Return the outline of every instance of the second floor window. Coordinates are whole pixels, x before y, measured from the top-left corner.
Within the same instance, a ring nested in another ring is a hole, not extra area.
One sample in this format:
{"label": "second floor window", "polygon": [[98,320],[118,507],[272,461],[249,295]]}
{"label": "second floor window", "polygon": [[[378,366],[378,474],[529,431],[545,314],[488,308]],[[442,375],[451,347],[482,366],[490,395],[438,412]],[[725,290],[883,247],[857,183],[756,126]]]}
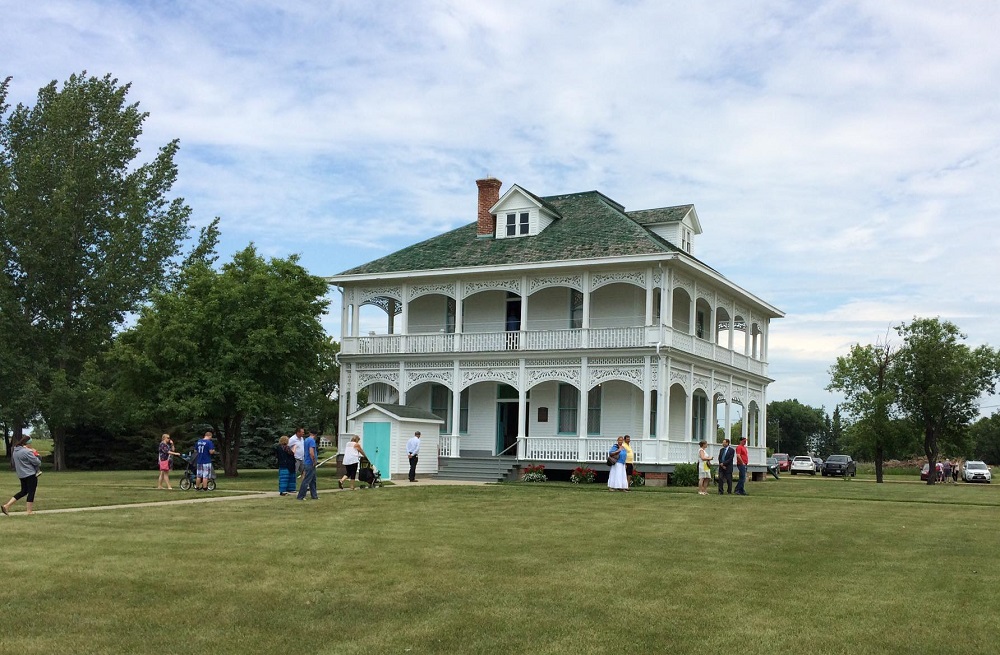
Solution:
{"label": "second floor window", "polygon": [[529,212],[522,212],[520,213],[510,213],[506,214],[506,236],[528,235],[529,231]]}

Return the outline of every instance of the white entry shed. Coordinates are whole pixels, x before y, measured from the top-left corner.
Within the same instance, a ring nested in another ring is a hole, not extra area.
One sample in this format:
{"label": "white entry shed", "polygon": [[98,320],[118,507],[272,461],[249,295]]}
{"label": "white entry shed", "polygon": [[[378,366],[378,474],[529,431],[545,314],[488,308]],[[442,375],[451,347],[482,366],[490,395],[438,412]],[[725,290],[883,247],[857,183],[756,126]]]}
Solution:
{"label": "white entry shed", "polygon": [[436,474],[438,469],[439,435],[443,420],[427,410],[386,403],[372,403],[348,416],[348,432],[341,435],[338,446],[338,452],[343,452],[346,444],[354,434],[361,437],[361,446],[384,479],[404,479],[410,469],[405,445],[417,430],[421,432],[421,444],[416,475]]}

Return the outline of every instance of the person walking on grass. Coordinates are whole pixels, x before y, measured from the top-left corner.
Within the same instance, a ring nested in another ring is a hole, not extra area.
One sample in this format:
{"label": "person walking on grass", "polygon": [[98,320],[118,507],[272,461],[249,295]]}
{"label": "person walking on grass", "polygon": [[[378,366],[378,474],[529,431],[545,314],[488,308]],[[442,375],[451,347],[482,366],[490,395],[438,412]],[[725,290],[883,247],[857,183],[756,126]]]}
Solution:
{"label": "person walking on grass", "polygon": [[12,456],[15,472],[19,479],[21,487],[20,491],[16,494],[6,503],[0,506],[0,510],[5,515],[9,515],[9,509],[20,498],[26,497],[26,514],[32,514],[41,461],[36,450],[28,447],[32,437],[25,435],[19,439],[15,445]]}
{"label": "person walking on grass", "polygon": [[158,455],[159,477],[156,489],[161,489],[165,487],[167,489],[172,489],[169,479],[169,475],[171,460],[171,456],[178,455],[181,453],[173,451],[173,443],[168,434],[163,434],[158,449]]}
{"label": "person walking on grass", "polygon": [[409,482],[415,482],[417,481],[415,477],[420,447],[420,441],[421,433],[417,430],[407,443],[406,447],[409,463],[409,467],[408,478]]}
{"label": "person walking on grass", "polygon": [[289,445],[289,437],[282,434],[275,449],[279,474],[279,495],[285,496],[296,491],[296,460],[293,451]]}
{"label": "person walking on grass", "polygon": [[202,438],[197,442],[195,447],[196,461],[196,491],[208,491],[208,483],[213,477],[212,457],[215,453],[212,430],[207,430]]}
{"label": "person walking on grass", "polygon": [[303,443],[303,472],[297,495],[297,500],[304,500],[307,489],[309,491],[311,499],[316,500],[318,499],[316,476],[317,461],[317,448],[316,441],[311,431],[310,435],[306,437]]}
{"label": "person walking on grass", "polygon": [[348,443],[344,453],[343,464],[346,470],[345,475],[337,482],[340,489],[344,488],[344,482],[349,479],[351,491],[355,489],[355,483],[361,456],[367,458],[366,454],[360,446],[360,436],[354,435]]}
{"label": "person walking on grass", "polygon": [[718,491],[719,495],[723,495],[723,487],[727,484],[727,489],[726,493],[732,494],[733,481],[732,478],[733,466],[735,455],[735,449],[731,447],[729,438],[723,440],[723,446],[719,451]]}
{"label": "person walking on grass", "polygon": [[699,495],[708,495],[707,488],[712,476],[710,464],[712,457],[706,452],[707,441],[701,440],[699,443],[700,448],[698,456],[698,460]]}
{"label": "person walking on grass", "polygon": [[739,475],[738,481],[736,487],[735,494],[744,496],[748,495],[745,489],[748,460],[747,437],[741,437],[739,445],[736,448],[736,464]]}

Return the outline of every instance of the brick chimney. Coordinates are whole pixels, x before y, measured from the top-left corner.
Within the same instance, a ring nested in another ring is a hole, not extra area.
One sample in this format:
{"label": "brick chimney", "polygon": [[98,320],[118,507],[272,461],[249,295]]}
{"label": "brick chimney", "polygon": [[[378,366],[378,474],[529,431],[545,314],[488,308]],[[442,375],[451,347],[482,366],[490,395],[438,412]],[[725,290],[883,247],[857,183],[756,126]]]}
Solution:
{"label": "brick chimney", "polygon": [[500,195],[499,191],[502,185],[501,180],[491,177],[475,181],[478,188],[478,221],[477,238],[495,237],[496,219],[490,212],[490,208],[498,202]]}

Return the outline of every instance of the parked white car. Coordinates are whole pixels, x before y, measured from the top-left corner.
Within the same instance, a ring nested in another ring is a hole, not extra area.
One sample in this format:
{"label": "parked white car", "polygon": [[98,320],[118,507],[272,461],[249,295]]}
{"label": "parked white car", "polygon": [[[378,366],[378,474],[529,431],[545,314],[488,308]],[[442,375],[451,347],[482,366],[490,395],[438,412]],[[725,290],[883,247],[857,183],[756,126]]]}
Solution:
{"label": "parked white car", "polygon": [[965,482],[970,482],[979,481],[989,483],[991,482],[991,472],[988,466],[982,461],[967,461],[962,472],[962,477]]}
{"label": "parked white car", "polygon": [[790,469],[791,474],[794,475],[798,473],[806,473],[815,476],[816,472],[815,464],[812,458],[808,456],[797,456],[793,458]]}

